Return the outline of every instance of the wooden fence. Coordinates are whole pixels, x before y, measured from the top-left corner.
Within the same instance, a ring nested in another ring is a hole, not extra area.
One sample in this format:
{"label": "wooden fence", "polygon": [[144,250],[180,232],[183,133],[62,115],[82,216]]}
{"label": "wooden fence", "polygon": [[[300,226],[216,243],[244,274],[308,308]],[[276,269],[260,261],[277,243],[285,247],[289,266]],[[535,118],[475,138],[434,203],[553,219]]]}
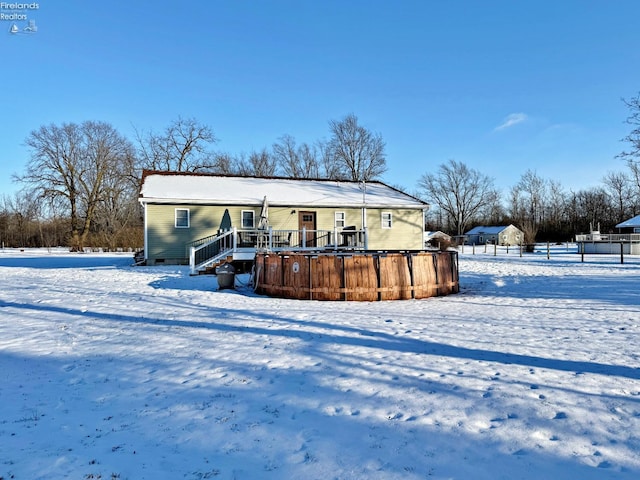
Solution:
{"label": "wooden fence", "polygon": [[344,254],[338,253],[257,253],[255,260],[255,285],[257,293],[278,297],[301,299],[365,301],[415,299],[446,295],[459,292],[457,252],[420,252],[381,253],[373,252]]}

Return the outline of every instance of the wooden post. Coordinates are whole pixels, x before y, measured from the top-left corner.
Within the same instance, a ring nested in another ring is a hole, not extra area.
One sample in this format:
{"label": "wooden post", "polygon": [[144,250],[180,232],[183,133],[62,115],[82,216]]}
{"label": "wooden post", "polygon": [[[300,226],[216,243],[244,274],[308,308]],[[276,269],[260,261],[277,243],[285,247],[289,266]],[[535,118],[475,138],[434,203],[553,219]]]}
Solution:
{"label": "wooden post", "polygon": [[550,259],[550,243],[548,240],[547,245],[547,259]]}
{"label": "wooden post", "polygon": [[472,248],[472,252],[475,256],[475,244],[473,244]]}
{"label": "wooden post", "polygon": [[341,255],[342,265],[342,269],[341,273],[342,277],[341,281],[342,283],[341,287],[344,289],[344,301],[348,301],[348,298],[346,290],[346,274],[345,269],[346,271],[345,264],[345,257]]}
{"label": "wooden post", "polygon": [[580,245],[581,255],[581,261],[583,264],[584,260],[584,243],[583,241]]}
{"label": "wooden post", "polygon": [[497,254],[497,243],[494,243],[494,256],[498,255]]}
{"label": "wooden post", "polygon": [[432,256],[432,260],[434,267],[434,272],[436,288],[436,296],[439,296],[441,292],[440,283],[440,278],[438,264],[438,259],[439,261],[438,255],[434,254]]}
{"label": "wooden post", "polygon": [[377,300],[380,301],[382,300],[382,294],[381,290],[380,290],[382,286],[381,279],[381,273],[380,256],[376,254],[373,258],[373,264],[375,271],[376,276],[377,296]]}
{"label": "wooden post", "polygon": [[307,258],[309,273],[309,300],[313,300],[313,295],[312,291],[313,287],[312,264],[312,259],[310,254]]}
{"label": "wooden post", "polygon": [[413,258],[414,258],[412,253],[406,253],[407,263],[409,270],[410,281],[411,293],[411,298],[415,300],[415,285],[413,267]]}
{"label": "wooden post", "polygon": [[620,263],[623,264],[624,262],[624,243],[622,242],[620,242]]}

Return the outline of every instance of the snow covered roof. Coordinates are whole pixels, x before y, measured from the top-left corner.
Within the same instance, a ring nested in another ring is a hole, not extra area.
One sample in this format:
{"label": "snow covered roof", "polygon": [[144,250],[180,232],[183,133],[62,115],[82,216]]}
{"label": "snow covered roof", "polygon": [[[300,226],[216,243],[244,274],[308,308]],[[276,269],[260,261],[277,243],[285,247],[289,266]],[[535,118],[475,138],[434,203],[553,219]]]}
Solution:
{"label": "snow covered roof", "polygon": [[141,203],[219,204],[224,205],[261,205],[266,195],[269,205],[276,206],[300,205],[318,207],[363,207],[363,202],[369,207],[424,209],[428,207],[427,203],[380,182],[367,182],[365,192],[360,182],[327,180],[293,179],[274,177],[249,177],[172,172],[152,172],[144,171],[140,198]]}
{"label": "snow covered roof", "polygon": [[477,226],[466,232],[465,236],[466,235],[473,235],[482,234],[487,235],[498,234],[505,230],[509,226]]}
{"label": "snow covered roof", "polygon": [[627,228],[640,227],[640,215],[639,215],[620,223],[615,226],[615,228]]}
{"label": "snow covered roof", "polygon": [[423,235],[424,235],[424,240],[426,241],[435,238],[442,238],[449,239],[452,237],[451,236],[441,231],[425,231]]}

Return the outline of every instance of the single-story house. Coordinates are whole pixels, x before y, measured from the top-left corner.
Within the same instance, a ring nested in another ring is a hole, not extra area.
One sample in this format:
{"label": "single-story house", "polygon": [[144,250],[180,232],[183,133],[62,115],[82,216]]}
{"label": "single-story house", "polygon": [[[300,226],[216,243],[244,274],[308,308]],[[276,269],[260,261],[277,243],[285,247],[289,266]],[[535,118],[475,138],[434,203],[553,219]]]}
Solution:
{"label": "single-story house", "polygon": [[[144,211],[144,258],[148,264],[193,264],[190,249],[215,242],[219,243],[214,250],[231,249],[253,255],[258,247],[289,250],[300,249],[349,248],[367,250],[423,250],[424,214],[429,204],[380,182],[361,182],[270,177],[254,177],[172,172],[144,171],[139,199]],[[230,236],[224,245],[221,236]]]}
{"label": "single-story house", "polygon": [[513,225],[506,226],[477,226],[465,233],[465,243],[471,245],[488,244],[495,244],[504,246],[515,245],[520,245],[524,239],[524,235],[522,231]]}
{"label": "single-story house", "polygon": [[627,233],[636,234],[640,233],[640,215],[639,215],[620,223],[615,226],[615,228],[619,229],[619,233]]}

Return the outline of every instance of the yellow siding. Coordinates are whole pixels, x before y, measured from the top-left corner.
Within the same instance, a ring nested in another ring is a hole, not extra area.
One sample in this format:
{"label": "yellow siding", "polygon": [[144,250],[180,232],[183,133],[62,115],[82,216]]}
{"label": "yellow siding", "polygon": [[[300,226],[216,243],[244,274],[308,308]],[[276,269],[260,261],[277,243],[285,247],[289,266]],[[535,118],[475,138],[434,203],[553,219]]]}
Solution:
{"label": "yellow siding", "polygon": [[[246,207],[236,206],[229,207],[205,205],[175,205],[147,204],[147,254],[149,262],[153,264],[158,259],[163,259],[165,263],[188,263],[188,252],[186,246],[189,242],[218,233],[225,209],[229,210],[233,227],[241,228],[242,210],[253,210],[257,227],[261,206]],[[368,208],[367,213],[367,225],[369,233],[369,249],[382,250],[423,249],[422,234],[423,223],[421,210],[392,209],[376,209]],[[319,208],[291,206],[283,207],[269,206],[269,224],[275,230],[298,230],[298,214],[299,210],[316,212],[316,224],[318,230],[333,230],[335,226],[335,212],[345,212],[345,226],[354,226],[358,229],[362,229],[362,208]],[[190,209],[190,228],[175,228],[175,208]],[[384,210],[392,213],[392,229],[381,229],[381,214]]]}
{"label": "yellow siding", "polygon": [[[423,215],[422,210],[392,209],[367,209],[367,222],[369,242],[368,249],[375,250],[385,249],[392,250],[419,250],[423,249]],[[392,216],[392,227],[389,229],[382,229],[382,212],[391,212]]]}
{"label": "yellow siding", "polygon": [[[188,263],[187,243],[217,233],[226,207],[199,205],[157,205],[147,204],[147,255],[152,264],[157,259],[162,259],[167,263]],[[176,208],[184,208],[190,211],[190,228],[175,228],[175,212]],[[229,208],[233,224],[238,226],[241,216],[241,208],[235,209]]]}

